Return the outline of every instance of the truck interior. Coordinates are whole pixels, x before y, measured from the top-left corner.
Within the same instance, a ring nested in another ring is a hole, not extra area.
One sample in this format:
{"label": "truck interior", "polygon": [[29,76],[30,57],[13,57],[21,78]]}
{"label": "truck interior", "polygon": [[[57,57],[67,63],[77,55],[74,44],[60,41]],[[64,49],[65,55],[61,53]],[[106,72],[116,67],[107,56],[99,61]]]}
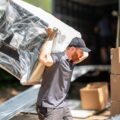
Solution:
{"label": "truck interior", "polygon": [[[100,42],[99,37],[97,33],[95,33],[95,27],[102,18],[103,16],[107,16],[109,18],[110,24],[112,24],[113,39],[113,43],[112,47],[115,47],[117,21],[117,17],[114,16],[114,11],[118,11],[118,0],[54,0],[53,9],[53,14],[60,19],[80,32],[81,32],[82,36],[82,37],[85,41],[88,47],[92,50],[89,57],[85,63],[86,64],[103,64],[101,63],[100,52]],[[106,63],[104,64],[108,64],[110,63]],[[97,54],[97,57],[93,57],[96,56]]]}
{"label": "truck interior", "polygon": [[[82,36],[82,37],[85,41],[87,45],[91,50],[89,57],[89,58],[79,65],[87,66],[86,67],[85,69],[83,66],[83,72],[89,65],[93,66],[83,75],[82,75],[75,80],[71,85],[70,94],[72,94],[72,97],[78,97],[79,92],[74,92],[73,93],[73,89],[78,88],[78,90],[76,91],[79,91],[79,88],[82,87],[87,84],[93,82],[108,82],[110,86],[110,64],[111,66],[110,59],[110,47],[108,50],[109,58],[109,62],[103,63],[102,64],[100,52],[101,47],[100,38],[99,34],[95,32],[95,28],[100,20],[104,16],[108,17],[110,23],[112,27],[112,32],[113,36],[111,47],[115,47],[117,31],[117,19],[116,12],[118,12],[118,0],[54,0],[53,9],[53,13],[55,16],[63,21],[73,27],[80,32],[81,32]],[[109,89],[110,91],[110,87],[109,85]],[[100,67],[101,69],[98,68]],[[97,64],[97,68],[96,66]],[[106,68],[107,66],[107,70]]]}

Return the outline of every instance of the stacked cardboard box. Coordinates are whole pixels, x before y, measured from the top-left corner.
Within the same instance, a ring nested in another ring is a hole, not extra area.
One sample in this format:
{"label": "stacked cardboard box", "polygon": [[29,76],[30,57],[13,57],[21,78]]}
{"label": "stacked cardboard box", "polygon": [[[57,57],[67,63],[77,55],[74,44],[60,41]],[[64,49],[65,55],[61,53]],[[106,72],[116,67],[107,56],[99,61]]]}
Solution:
{"label": "stacked cardboard box", "polygon": [[108,102],[109,95],[108,90],[108,84],[104,82],[103,83],[101,82],[99,83],[93,83],[89,84],[85,87],[81,89],[80,88],[80,92],[82,107],[84,109],[99,110],[101,110],[105,108]]}
{"label": "stacked cardboard box", "polygon": [[116,48],[112,48],[111,51],[111,115],[113,116],[119,114],[120,114],[120,92],[119,94],[120,90],[120,47]]}

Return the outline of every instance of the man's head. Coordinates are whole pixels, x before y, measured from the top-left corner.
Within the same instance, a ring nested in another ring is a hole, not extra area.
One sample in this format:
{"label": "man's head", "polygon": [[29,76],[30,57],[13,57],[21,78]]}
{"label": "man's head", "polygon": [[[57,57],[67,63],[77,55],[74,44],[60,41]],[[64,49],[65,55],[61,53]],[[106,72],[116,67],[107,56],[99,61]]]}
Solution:
{"label": "man's head", "polygon": [[87,48],[85,43],[83,39],[76,37],[74,38],[73,38],[69,45],[69,47],[74,47],[72,46],[79,48],[84,51],[86,52],[90,52],[91,50],[88,48]]}
{"label": "man's head", "polygon": [[70,43],[68,47],[67,52],[69,59],[74,63],[78,63],[80,59],[83,55],[84,52],[90,52],[90,49],[87,48],[85,44],[84,40],[80,39],[82,38],[75,37]]}

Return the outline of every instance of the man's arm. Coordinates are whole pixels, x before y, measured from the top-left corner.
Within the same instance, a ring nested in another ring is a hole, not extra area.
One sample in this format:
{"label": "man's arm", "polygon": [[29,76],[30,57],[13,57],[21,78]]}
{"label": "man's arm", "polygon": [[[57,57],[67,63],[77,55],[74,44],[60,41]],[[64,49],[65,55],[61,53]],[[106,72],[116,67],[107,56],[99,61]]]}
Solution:
{"label": "man's arm", "polygon": [[[40,53],[39,59],[41,63],[48,67],[52,66],[53,64],[53,60],[51,56],[51,52],[53,41],[46,41],[44,44]],[[46,51],[47,51],[47,52],[46,53]]]}
{"label": "man's arm", "polygon": [[51,52],[54,39],[57,33],[57,29],[53,29],[53,30],[49,28],[49,29],[46,30],[48,34],[48,39],[44,44],[42,47],[40,54],[39,59],[41,63],[48,67],[52,66],[54,62],[51,55]]}

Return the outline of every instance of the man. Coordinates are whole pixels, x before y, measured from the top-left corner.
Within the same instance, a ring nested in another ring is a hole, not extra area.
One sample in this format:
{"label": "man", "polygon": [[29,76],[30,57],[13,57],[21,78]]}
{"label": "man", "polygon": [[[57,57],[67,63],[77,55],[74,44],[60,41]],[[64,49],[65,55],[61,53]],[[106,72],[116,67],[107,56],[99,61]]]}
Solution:
{"label": "man", "polygon": [[100,38],[100,51],[101,63],[104,64],[110,64],[110,51],[109,51],[112,46],[114,45],[113,34],[112,27],[110,22],[110,18],[107,17],[107,15],[105,16],[103,16],[101,20],[98,22],[97,27],[96,25],[94,30],[96,34],[97,32]]}
{"label": "man", "polygon": [[90,51],[86,46],[84,42],[81,38],[77,38],[76,36],[69,45],[67,49],[63,52],[50,54],[40,54],[40,62],[41,62],[46,66],[43,75],[43,79],[39,93],[38,97],[36,111],[37,109],[38,115],[40,120],[72,120],[72,117],[70,112],[67,106],[66,107],[65,99],[69,89],[70,85],[71,78],[74,66],[76,64],[82,61],[86,58],[88,57],[88,52]]}

